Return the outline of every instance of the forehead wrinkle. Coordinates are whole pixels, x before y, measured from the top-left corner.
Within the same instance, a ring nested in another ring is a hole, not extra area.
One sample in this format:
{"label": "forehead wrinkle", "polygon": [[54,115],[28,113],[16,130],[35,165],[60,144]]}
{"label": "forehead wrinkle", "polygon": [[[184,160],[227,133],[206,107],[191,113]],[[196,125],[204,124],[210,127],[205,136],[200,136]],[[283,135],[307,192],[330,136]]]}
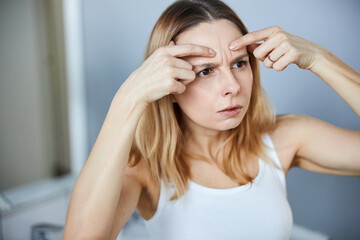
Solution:
{"label": "forehead wrinkle", "polygon": [[[198,56],[193,56],[181,57],[185,60],[189,60],[190,64],[195,65],[204,64],[208,63],[208,68],[226,62],[231,62],[232,60],[240,55],[239,52],[243,53],[242,49],[235,51],[231,51],[228,46],[234,40],[243,35],[242,34],[235,24],[228,20],[221,19],[211,23],[206,22],[202,23],[195,27],[191,29],[180,34],[177,43],[180,44],[184,44],[188,43],[202,45],[214,49],[216,53],[215,57],[211,58]],[[201,63],[204,58],[206,62],[201,64]],[[245,47],[244,53],[247,52]]]}
{"label": "forehead wrinkle", "polygon": [[[191,64],[193,65],[193,69],[200,68],[213,68],[217,67],[221,65],[219,62],[204,62],[206,63],[195,64]],[[228,62],[232,63],[231,64],[241,59],[245,58],[250,55],[247,53],[243,53],[245,54],[239,54],[232,58],[231,59],[230,61],[226,61]],[[219,61],[222,62],[224,61]]]}
{"label": "forehead wrinkle", "polygon": [[212,47],[216,52],[216,53],[215,57],[211,58],[207,57],[193,56],[183,57],[182,59],[189,61],[190,64],[193,65],[193,68],[197,68],[204,67],[208,68],[215,67],[219,66],[225,62],[226,63],[231,63],[235,60],[239,58],[241,56],[245,57],[249,55],[246,49],[246,47],[238,50],[236,51],[227,50],[228,46],[228,44],[226,44],[225,50],[219,50],[219,48],[216,48]]}

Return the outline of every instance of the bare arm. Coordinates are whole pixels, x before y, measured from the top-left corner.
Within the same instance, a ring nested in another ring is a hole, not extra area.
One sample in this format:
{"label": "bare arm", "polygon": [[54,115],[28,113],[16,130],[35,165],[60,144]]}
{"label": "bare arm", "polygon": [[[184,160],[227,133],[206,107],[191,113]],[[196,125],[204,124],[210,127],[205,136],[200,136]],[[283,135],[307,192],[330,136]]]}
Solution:
{"label": "bare arm", "polygon": [[[323,80],[353,109],[356,114],[360,117],[360,74],[342,61],[328,50],[317,44],[289,33],[277,26],[273,26],[247,34],[234,41],[231,45],[230,49],[234,51],[247,46],[248,51],[252,52],[254,56],[262,61],[266,67],[271,68],[277,71],[283,71],[289,64],[294,63],[298,65],[301,69],[308,69],[317,75]],[[260,44],[255,43],[262,40],[265,41]]]}
{"label": "bare arm", "polygon": [[341,128],[318,119],[307,116],[302,116],[306,121],[298,121],[297,127],[303,130],[299,147],[294,160],[293,165],[311,171],[329,174],[348,176],[360,176],[360,132],[358,131]]}
{"label": "bare arm", "polygon": [[[306,69],[311,71],[317,75],[331,87],[353,110],[360,118],[360,74],[350,67],[329,51],[317,44],[289,33],[277,26],[273,26],[250,33],[244,35],[230,44],[229,48],[235,51],[244,47],[256,57],[262,61],[266,67],[271,68],[277,71],[283,71],[289,64],[294,63],[298,65],[301,69]],[[285,170],[293,166],[297,166],[309,170],[323,173],[353,176],[360,176],[360,132],[341,128],[335,126],[317,119],[309,117],[297,115],[291,115],[278,118],[276,135],[279,134],[281,138],[287,139],[286,147],[290,156],[294,153],[294,158],[288,157],[284,163]],[[261,44],[255,43],[264,40]]]}
{"label": "bare arm", "polygon": [[136,71],[135,70],[123,84],[115,96],[113,100],[98,137],[74,187],[71,197],[66,220],[64,239],[104,239],[115,238],[124,224],[136,208],[142,188],[142,182],[136,169],[127,167],[128,160],[131,147],[139,120],[147,105],[171,93],[178,94],[184,92],[187,84],[195,79],[195,74],[192,70],[192,65],[184,60],[177,58],[189,55],[212,57],[216,54],[207,47],[191,44],[177,45],[158,48]]}
{"label": "bare arm", "polygon": [[329,51],[325,51],[321,56],[317,64],[313,66],[310,70],[317,75],[329,85],[353,110],[360,118],[360,74],[353,69]]}
{"label": "bare arm", "polygon": [[360,132],[338,127],[331,124],[315,118],[298,114],[286,114],[277,116],[276,130],[271,135],[277,139],[287,139],[280,142],[277,148],[288,153],[283,162],[284,171],[287,173],[290,168],[297,167],[311,171],[321,173],[348,176],[360,176]]}
{"label": "bare arm", "polygon": [[[122,188],[123,181],[135,181],[128,177],[124,180],[125,172],[131,146],[135,133],[136,127],[144,107],[141,105],[116,96],[111,105],[97,139],[85,165],[74,187],[68,209],[64,234],[64,239],[102,239],[110,234],[111,228]],[[138,199],[140,194],[141,189],[135,188],[132,198]],[[130,217],[136,206],[129,209],[126,215]],[[140,185],[135,183],[135,187]]]}

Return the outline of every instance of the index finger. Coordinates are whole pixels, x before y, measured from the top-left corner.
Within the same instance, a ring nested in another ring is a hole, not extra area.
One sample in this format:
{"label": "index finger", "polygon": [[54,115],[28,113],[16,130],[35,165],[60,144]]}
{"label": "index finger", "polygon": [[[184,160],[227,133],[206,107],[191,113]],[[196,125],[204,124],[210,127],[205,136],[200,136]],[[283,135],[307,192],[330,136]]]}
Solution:
{"label": "index finger", "polygon": [[270,37],[273,33],[279,30],[279,27],[274,26],[276,27],[272,27],[264,28],[264,29],[248,33],[237,39],[231,43],[229,48],[234,51],[242,48],[253,43],[259,42],[260,41],[265,40]]}
{"label": "index finger", "polygon": [[165,47],[168,49],[168,53],[174,56],[175,57],[196,56],[213,57],[216,55],[215,51],[212,49],[208,47],[194,44],[180,44],[176,45],[172,45]]}

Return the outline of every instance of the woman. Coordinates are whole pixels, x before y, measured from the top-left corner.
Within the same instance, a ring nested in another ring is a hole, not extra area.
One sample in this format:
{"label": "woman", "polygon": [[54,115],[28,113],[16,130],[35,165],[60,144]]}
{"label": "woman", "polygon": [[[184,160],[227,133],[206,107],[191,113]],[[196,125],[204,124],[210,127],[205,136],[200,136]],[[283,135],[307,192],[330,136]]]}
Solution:
{"label": "woman", "polygon": [[98,137],[86,163],[75,185],[68,210],[64,239],[88,238],[93,239],[115,239],[125,223],[136,208],[144,219],[152,239],[289,239],[292,223],[291,210],[286,199],[285,178],[290,168],[294,166],[317,172],[360,177],[360,137],[358,132],[342,129],[316,119],[299,115],[276,116],[268,105],[260,84],[258,60],[262,61],[265,66],[281,72],[292,62],[304,69],[314,72],[339,94],[360,117],[360,75],[321,46],[290,34],[277,27],[271,27],[250,33],[232,10],[220,1],[194,1],[182,0],[174,3],[165,10],[155,25],[149,40],[144,63],[130,75],[115,95]]}

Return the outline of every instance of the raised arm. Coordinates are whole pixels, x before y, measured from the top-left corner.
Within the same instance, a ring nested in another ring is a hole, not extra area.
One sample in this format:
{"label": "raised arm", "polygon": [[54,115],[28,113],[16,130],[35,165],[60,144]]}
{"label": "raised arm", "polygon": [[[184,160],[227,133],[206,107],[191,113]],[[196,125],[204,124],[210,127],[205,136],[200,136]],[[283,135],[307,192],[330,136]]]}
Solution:
{"label": "raised arm", "polygon": [[[279,26],[274,26],[246,34],[233,42],[229,48],[235,51],[244,47],[257,58],[262,61],[266,67],[279,71],[284,70],[289,64],[294,63],[300,68],[312,71],[328,84],[356,113],[360,118],[360,74],[331,53],[326,49],[317,44],[296,36],[284,31]],[[322,173],[352,176],[360,176],[360,132],[341,128],[320,120],[307,116],[293,114],[287,115],[279,116],[277,120],[277,128],[274,134],[276,138],[286,139],[286,145],[290,148],[289,152],[293,153],[284,163],[286,172],[291,167],[296,166],[308,170]],[[261,44],[255,43],[264,40]],[[285,146],[279,146],[280,149]]]}
{"label": "raised arm", "polygon": [[[338,58],[329,51],[321,46],[315,43],[289,33],[277,26],[273,26],[253,32],[247,34],[233,41],[229,48],[234,51],[247,47],[248,51],[253,53],[255,57],[262,61],[264,65],[277,71],[283,71],[289,64],[294,63],[300,68],[309,70],[316,74],[330,86],[354,111],[360,118],[360,74],[353,69]],[[255,43],[264,40],[261,44]]]}
{"label": "raised arm", "polygon": [[133,72],[120,88],[114,97],[98,137],[74,187],[68,209],[64,234],[64,240],[83,239],[115,239],[124,224],[136,208],[142,188],[144,184],[136,171],[136,167],[130,169],[127,165],[131,147],[139,120],[147,105],[167,95],[181,93],[186,90],[186,85],[195,79],[195,74],[192,70],[192,65],[178,57],[193,55],[209,57],[215,56],[215,52],[206,47],[190,44],[176,45],[172,42],[171,46],[158,48],[137,70]]}
{"label": "raised arm", "polygon": [[[112,102],[108,113],[95,143],[86,163],[83,168],[73,189],[68,209],[64,233],[64,239],[106,239],[110,234],[123,183],[131,145],[134,137],[137,124],[143,111],[143,107],[140,103],[130,101],[121,96],[116,96]],[[140,194],[141,188],[140,181],[132,182],[134,192],[130,192],[131,197],[128,202],[121,203],[128,206],[133,201],[132,207],[127,209],[126,216],[129,217],[135,209]],[[124,180],[128,182],[131,178],[129,177]]]}
{"label": "raised arm", "polygon": [[330,52],[326,51],[319,56],[319,60],[314,64],[310,70],[317,75],[329,85],[354,111],[360,118],[360,74],[350,67],[337,57]]}

